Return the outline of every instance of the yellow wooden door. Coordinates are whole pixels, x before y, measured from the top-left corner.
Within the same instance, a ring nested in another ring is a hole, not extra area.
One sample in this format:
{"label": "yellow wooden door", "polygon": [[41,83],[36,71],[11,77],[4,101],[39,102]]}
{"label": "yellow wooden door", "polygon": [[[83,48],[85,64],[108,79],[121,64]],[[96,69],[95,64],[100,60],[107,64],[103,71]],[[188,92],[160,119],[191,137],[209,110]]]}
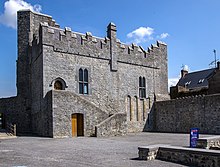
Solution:
{"label": "yellow wooden door", "polygon": [[72,137],[78,136],[77,135],[77,114],[73,114],[72,117]]}

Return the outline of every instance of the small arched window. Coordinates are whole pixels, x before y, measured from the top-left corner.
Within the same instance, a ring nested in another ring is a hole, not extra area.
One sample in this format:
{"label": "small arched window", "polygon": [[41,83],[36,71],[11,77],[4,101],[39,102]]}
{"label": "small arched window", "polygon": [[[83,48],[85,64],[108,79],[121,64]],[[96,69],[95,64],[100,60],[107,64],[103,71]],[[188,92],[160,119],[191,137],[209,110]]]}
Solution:
{"label": "small arched window", "polygon": [[65,90],[65,88],[69,87],[65,84],[67,83],[61,78],[59,77],[55,79],[51,82],[50,86],[54,85],[53,86],[54,90]]}
{"label": "small arched window", "polygon": [[146,98],[146,82],[145,77],[139,77],[139,97],[142,98]]}
{"label": "small arched window", "polygon": [[79,71],[79,94],[89,94],[88,92],[89,90],[88,85],[89,87],[88,76],[88,71],[89,70],[80,68]]}
{"label": "small arched window", "polygon": [[54,89],[57,90],[63,90],[63,86],[61,82],[62,81],[56,80],[58,81],[55,81],[54,85]]}

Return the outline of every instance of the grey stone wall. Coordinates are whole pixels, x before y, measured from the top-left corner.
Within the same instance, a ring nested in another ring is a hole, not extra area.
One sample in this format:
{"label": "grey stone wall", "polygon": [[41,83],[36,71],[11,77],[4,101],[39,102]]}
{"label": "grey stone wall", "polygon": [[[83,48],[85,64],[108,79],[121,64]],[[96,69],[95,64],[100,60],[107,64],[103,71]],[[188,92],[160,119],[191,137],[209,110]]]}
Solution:
{"label": "grey stone wall", "polygon": [[16,124],[17,132],[18,136],[19,134],[30,133],[31,131],[30,123],[31,121],[31,115],[29,114],[30,112],[26,106],[27,106],[26,101],[20,99],[16,97],[12,97],[8,98],[1,98],[0,101],[0,113],[3,113],[4,115],[6,125],[8,123]]}
{"label": "grey stone wall", "polygon": [[[83,35],[58,29],[53,29],[50,27],[42,26],[43,55],[44,59],[44,94],[45,94],[54,87],[49,87],[50,83],[55,79],[59,77],[65,80],[68,86],[67,90],[78,93],[78,85],[77,80],[78,69],[81,67],[88,69],[90,73],[90,95],[84,97],[90,100],[102,109],[112,114],[119,111],[125,111],[125,99],[127,95],[135,96],[139,97],[139,77],[141,76],[146,78],[147,96],[153,96],[155,92],[163,94],[167,94],[167,75],[164,71],[167,71],[166,62],[167,64],[165,49],[165,45],[158,43],[158,46],[153,46],[149,54],[146,58],[139,52],[134,49],[130,51],[130,55],[123,50],[123,52],[120,51],[121,47],[118,51],[117,71],[112,72],[109,64],[111,60],[108,40],[106,40],[106,45],[100,48],[101,43],[103,43],[104,39],[97,39],[93,37],[83,37]],[[82,46],[80,42],[81,38],[86,39]],[[60,41],[60,32],[62,32],[62,41]],[[71,33],[73,37],[71,39],[69,33]],[[137,46],[133,45],[132,46],[137,49]],[[157,67],[153,64],[157,62]],[[150,55],[150,53],[154,53],[155,55]],[[159,63],[155,59],[159,59]],[[55,49],[59,47],[62,49]],[[52,30],[53,34],[50,34]]]}
{"label": "grey stone wall", "polygon": [[109,116],[106,112],[97,107],[93,104],[87,100],[80,96],[79,96],[72,92],[66,91],[52,91],[53,111],[52,116],[53,114],[53,137],[72,137],[72,132],[71,115],[75,113],[78,113],[83,114],[84,120],[84,135],[87,136],[95,136],[95,126],[102,122],[104,120],[108,118]]}
{"label": "grey stone wall", "polygon": [[219,122],[220,114],[220,93],[215,95],[201,96],[184,98],[172,100],[167,101],[155,102],[155,110],[153,111],[154,119],[154,130],[161,132],[180,132],[189,133],[190,128],[196,127],[200,129],[200,133],[216,134],[220,134],[220,120]]}
{"label": "grey stone wall", "polygon": [[99,124],[95,126],[96,137],[105,137],[123,135],[127,134],[127,125],[126,114],[124,113],[116,113]]}
{"label": "grey stone wall", "polygon": [[161,145],[156,145],[144,146],[138,147],[139,153],[139,159],[142,160],[152,160],[157,159],[165,161],[169,161],[172,162],[187,165],[194,166],[211,167],[209,166],[218,167],[220,164],[220,152],[215,150],[199,149],[182,147],[165,145],[159,144]]}
{"label": "grey stone wall", "polygon": [[32,118],[32,133],[33,133],[40,136],[53,137],[53,115],[52,102],[53,104],[52,97],[52,93],[51,91],[46,94],[46,95],[42,100],[41,102],[40,109],[38,112],[33,112],[31,116]]}
{"label": "grey stone wall", "polygon": [[143,131],[145,126],[148,127],[149,124],[148,119],[148,114],[150,110],[151,106],[151,104],[149,104],[153,101],[149,98],[150,99],[142,99],[135,97],[128,96],[126,102],[126,106],[127,124],[128,129],[127,131],[131,133],[134,132],[139,132]]}
{"label": "grey stone wall", "polygon": [[[31,117],[32,113],[41,112],[43,111],[43,98],[42,94],[43,86],[42,88],[43,73],[42,56],[39,55],[42,54],[41,47],[38,40],[39,32],[39,27],[41,22],[47,22],[51,26],[55,27],[59,27],[52,18],[51,16],[34,13],[29,10],[18,11],[17,17],[18,27],[18,48],[17,71],[17,80],[16,84],[17,86],[17,97],[16,104],[12,102],[12,106],[14,107],[13,111],[17,111],[20,113],[13,116],[19,119],[19,124],[25,125],[26,128],[21,128],[21,132],[33,131],[32,127],[35,128],[38,122],[36,117]],[[5,104],[10,111],[11,110],[10,101],[9,105]],[[37,47],[32,47],[32,41],[36,46]],[[18,115],[24,115],[21,117]]]}
{"label": "grey stone wall", "polygon": [[215,151],[203,150],[187,148],[169,147],[171,148],[163,148],[159,149],[157,158],[161,160],[168,161],[172,162],[179,163],[192,166],[196,166],[211,167],[209,166],[218,167],[220,164],[220,156],[219,151]]}
{"label": "grey stone wall", "polygon": [[[103,121],[110,115],[121,112],[126,113],[126,99],[128,95],[139,97],[139,77],[146,77],[146,96],[152,99],[155,94],[167,94],[167,48],[166,44],[159,42],[145,50],[141,47],[134,44],[128,45],[121,42],[117,39],[117,31],[116,26],[111,22],[107,28],[107,35],[103,38],[95,37],[90,33],[83,34],[74,32],[69,28],[61,29],[51,16],[34,13],[28,10],[18,11],[18,45],[17,78],[18,100],[26,104],[18,110],[32,117],[28,120],[21,120],[27,123],[34,133],[47,136],[70,136],[71,130],[63,131],[64,127],[69,127],[71,113],[77,113],[77,108],[80,108],[80,113],[89,113],[85,117],[87,122],[85,124],[86,135],[94,135],[94,126]],[[79,95],[78,80],[78,74],[79,68],[86,68],[89,72],[89,95]],[[61,79],[65,84],[65,91],[57,92],[50,94],[49,92],[54,89],[54,82],[57,78]],[[128,124],[131,131],[139,131],[143,128],[145,119],[140,122],[131,122]],[[93,111],[87,111],[88,109],[81,105],[88,102]],[[72,101],[69,99],[79,99]],[[56,105],[58,106],[59,110],[57,110]],[[66,99],[71,101],[65,101]]]}
{"label": "grey stone wall", "polygon": [[209,85],[208,94],[213,94],[220,93],[220,69],[217,69],[215,73],[212,77],[208,79]]}

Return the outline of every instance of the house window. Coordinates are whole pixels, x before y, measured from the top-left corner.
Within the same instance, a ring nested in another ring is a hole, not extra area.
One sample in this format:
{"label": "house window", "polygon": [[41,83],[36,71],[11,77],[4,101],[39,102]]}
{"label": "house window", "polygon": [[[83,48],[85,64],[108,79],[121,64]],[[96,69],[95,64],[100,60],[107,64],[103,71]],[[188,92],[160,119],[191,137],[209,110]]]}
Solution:
{"label": "house window", "polygon": [[198,82],[198,84],[200,84],[204,82],[204,79],[200,79]]}
{"label": "house window", "polygon": [[89,70],[85,69],[80,68],[79,71],[79,94],[88,94],[88,71]]}
{"label": "house window", "polygon": [[139,97],[142,98],[146,98],[146,82],[145,77],[139,77]]}

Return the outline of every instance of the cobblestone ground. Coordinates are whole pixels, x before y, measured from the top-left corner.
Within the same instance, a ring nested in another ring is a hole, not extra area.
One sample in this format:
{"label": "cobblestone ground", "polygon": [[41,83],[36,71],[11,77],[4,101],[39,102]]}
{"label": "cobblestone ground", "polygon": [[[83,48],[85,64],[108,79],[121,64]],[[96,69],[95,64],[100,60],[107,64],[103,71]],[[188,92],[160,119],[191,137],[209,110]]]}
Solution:
{"label": "cobblestone ground", "polygon": [[62,139],[58,139],[35,137],[19,137],[15,139],[8,139],[0,140],[0,167],[70,167],[87,167],[91,166],[98,167],[140,167],[144,166],[165,167],[177,167],[184,166],[178,164],[156,160],[150,161],[141,161],[136,159],[138,156],[138,146],[157,144],[169,144],[179,146],[189,146],[189,135],[183,134],[150,133],[138,133],[136,134],[129,134],[125,136],[105,138],[83,137]]}

